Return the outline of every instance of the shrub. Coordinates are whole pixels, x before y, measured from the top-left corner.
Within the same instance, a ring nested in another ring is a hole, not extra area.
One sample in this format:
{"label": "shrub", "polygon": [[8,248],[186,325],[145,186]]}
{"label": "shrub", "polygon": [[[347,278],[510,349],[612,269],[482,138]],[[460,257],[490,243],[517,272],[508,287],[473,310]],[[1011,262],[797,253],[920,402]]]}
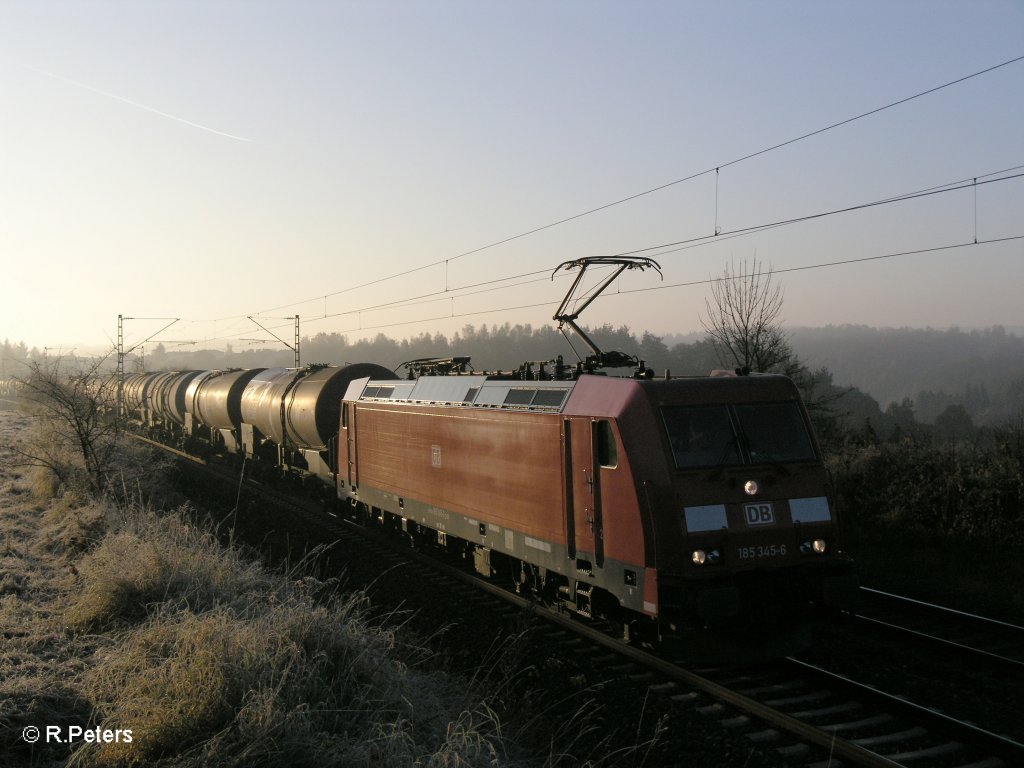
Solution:
{"label": "shrub", "polygon": [[882,524],[929,532],[963,541],[996,542],[1024,545],[1024,465],[1013,442],[1003,441],[990,446],[959,444],[937,444],[905,439],[899,442],[850,448],[831,457],[830,463],[838,501],[852,525],[861,527]]}

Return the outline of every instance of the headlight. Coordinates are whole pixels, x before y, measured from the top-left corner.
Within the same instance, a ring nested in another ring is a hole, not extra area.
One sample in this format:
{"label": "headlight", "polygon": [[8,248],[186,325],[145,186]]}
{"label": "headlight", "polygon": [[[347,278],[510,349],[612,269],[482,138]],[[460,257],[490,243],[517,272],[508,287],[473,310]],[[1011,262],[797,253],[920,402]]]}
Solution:
{"label": "headlight", "polygon": [[816,539],[802,542],[800,546],[800,551],[802,555],[806,555],[815,554],[820,555],[826,553],[828,548],[826,540],[820,539]]}
{"label": "headlight", "polygon": [[719,549],[715,549],[708,551],[701,549],[692,551],[691,558],[694,565],[702,566],[706,564],[711,565],[717,564],[721,558],[721,553]]}

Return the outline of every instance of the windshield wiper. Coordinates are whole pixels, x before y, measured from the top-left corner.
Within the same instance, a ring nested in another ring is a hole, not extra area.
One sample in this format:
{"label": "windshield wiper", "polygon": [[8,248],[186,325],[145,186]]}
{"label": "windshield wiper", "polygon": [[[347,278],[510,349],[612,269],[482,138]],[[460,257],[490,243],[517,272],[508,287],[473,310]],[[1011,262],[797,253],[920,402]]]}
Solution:
{"label": "windshield wiper", "polygon": [[769,454],[761,453],[750,451],[748,455],[752,466],[769,466],[779,471],[784,476],[791,474],[791,470],[777,458],[773,457]]}
{"label": "windshield wiper", "polygon": [[735,452],[739,460],[738,464],[733,464],[728,466],[733,466],[742,465],[743,461],[743,445],[745,442],[745,438],[741,439],[741,435],[735,432],[732,438],[726,442],[722,454],[709,475],[709,480],[713,481],[717,481],[726,467],[724,463],[730,452]]}

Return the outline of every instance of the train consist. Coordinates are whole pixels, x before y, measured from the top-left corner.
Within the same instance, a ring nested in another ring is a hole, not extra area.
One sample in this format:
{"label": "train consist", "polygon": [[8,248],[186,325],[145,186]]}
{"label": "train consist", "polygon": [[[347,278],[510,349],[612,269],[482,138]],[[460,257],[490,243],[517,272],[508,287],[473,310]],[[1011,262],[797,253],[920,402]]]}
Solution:
{"label": "train consist", "polygon": [[[556,361],[492,375],[469,372],[467,359],[413,361],[405,379],[378,365],[141,373],[97,383],[97,394],[142,431],[195,452],[222,454],[266,475],[298,478],[353,520],[393,532],[415,546],[461,557],[480,573],[563,610],[609,623],[628,638],[681,643],[695,656],[725,648],[755,656],[800,635],[815,611],[840,608],[853,601],[857,583],[841,546],[838,515],[820,452],[797,388],[786,376],[737,374],[656,380],[640,361],[600,351],[575,324],[564,303],[556,319],[571,326],[594,352],[574,367]],[[603,375],[603,368],[639,362],[631,378]]]}
{"label": "train consist", "polygon": [[629,637],[719,642],[746,631],[742,643],[754,649],[762,639],[802,625],[813,607],[843,607],[856,591],[848,560],[843,553],[826,471],[796,386],[784,376],[732,375],[661,380],[572,373],[561,379],[528,369],[500,375],[461,373],[466,361],[447,361],[447,365],[416,366],[422,374],[403,379],[378,365],[148,373],[129,376],[123,386],[124,409],[133,422],[161,439],[250,461],[255,469],[289,475],[328,492],[352,519],[393,531],[423,549],[441,549],[466,559],[481,574],[580,615],[609,621]]}
{"label": "train consist", "polygon": [[0,398],[16,398],[21,394],[22,384],[18,379],[5,377],[0,379]]}

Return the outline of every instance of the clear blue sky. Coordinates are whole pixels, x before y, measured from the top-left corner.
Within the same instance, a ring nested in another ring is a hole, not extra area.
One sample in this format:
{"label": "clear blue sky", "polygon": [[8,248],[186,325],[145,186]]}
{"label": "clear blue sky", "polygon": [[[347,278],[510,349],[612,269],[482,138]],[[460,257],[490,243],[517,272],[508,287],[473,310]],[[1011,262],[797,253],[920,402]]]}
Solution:
{"label": "clear blue sky", "polygon": [[[218,348],[262,335],[246,315],[290,333],[281,317],[300,313],[303,336],[324,332],[411,334],[455,331],[466,323],[548,323],[566,285],[543,272],[570,258],[615,253],[724,232],[715,243],[654,256],[664,266],[664,286],[706,280],[732,259],[759,259],[777,270],[1024,235],[1024,178],[726,239],[733,230],[865,203],[1024,165],[1024,60],[719,171],[698,178],[459,259],[460,254],[703,171],[1024,54],[1024,0],[800,2],[112,2],[0,2],[0,336],[40,347],[102,349],[115,337],[117,316],[183,318],[160,338]],[[781,274],[788,325],[1023,326],[1024,240],[1010,241]],[[667,334],[699,330],[707,284],[628,293],[663,284],[646,272],[623,277],[616,296],[596,302],[581,319]],[[459,287],[529,273],[531,283],[473,295]],[[134,319],[125,325],[129,344],[159,329],[162,321]],[[433,292],[440,301],[367,309]],[[410,275],[360,288],[361,284],[437,262]]]}

